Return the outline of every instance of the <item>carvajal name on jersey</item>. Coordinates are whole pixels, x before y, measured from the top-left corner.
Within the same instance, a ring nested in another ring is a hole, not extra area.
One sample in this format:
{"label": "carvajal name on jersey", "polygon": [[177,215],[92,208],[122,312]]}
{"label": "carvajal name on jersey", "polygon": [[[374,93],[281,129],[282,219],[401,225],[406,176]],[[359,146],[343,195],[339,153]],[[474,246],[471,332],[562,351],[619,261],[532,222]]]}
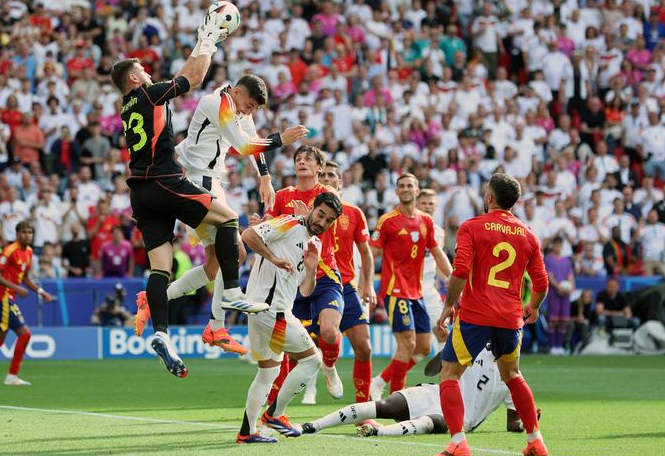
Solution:
{"label": "carvajal name on jersey", "polygon": [[499,223],[487,222],[483,224],[486,231],[495,231],[503,233],[503,234],[518,235],[525,237],[526,235],[523,227],[515,226],[501,224]]}

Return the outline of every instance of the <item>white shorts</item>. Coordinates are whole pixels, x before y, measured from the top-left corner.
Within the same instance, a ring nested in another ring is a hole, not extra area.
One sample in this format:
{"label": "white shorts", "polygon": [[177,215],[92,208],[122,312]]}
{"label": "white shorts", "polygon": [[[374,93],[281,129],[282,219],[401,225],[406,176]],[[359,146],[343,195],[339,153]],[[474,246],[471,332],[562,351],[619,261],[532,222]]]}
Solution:
{"label": "white shorts", "polygon": [[[186,176],[190,180],[197,185],[208,190],[221,204],[226,204],[225,192],[219,179],[213,178],[195,173],[188,172]],[[187,232],[190,244],[193,245],[200,243],[205,247],[214,245],[217,229],[215,226],[205,223],[201,223],[195,230],[187,225]],[[204,183],[204,179],[211,184]]]}
{"label": "white shorts", "polygon": [[408,406],[410,419],[416,419],[428,415],[442,415],[440,403],[439,385],[424,384],[420,386],[412,387],[398,391],[406,400]]}
{"label": "white shorts", "polygon": [[435,327],[440,316],[444,305],[440,295],[435,291],[428,290],[423,296],[423,300],[425,304],[427,313],[429,317],[432,328]]}
{"label": "white shorts", "polygon": [[257,361],[273,360],[278,362],[282,361],[284,353],[301,353],[316,347],[309,334],[300,321],[289,311],[284,312],[284,321],[279,325],[277,321],[276,312],[269,310],[255,314],[249,314],[248,321],[249,338],[251,349],[251,356]]}

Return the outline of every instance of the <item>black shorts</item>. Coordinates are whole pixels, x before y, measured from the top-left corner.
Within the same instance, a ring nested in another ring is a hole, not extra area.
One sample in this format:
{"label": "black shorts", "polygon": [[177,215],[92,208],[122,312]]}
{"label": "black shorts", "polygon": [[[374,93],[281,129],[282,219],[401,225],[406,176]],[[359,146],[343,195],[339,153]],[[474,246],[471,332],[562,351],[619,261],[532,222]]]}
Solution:
{"label": "black shorts", "polygon": [[193,228],[198,226],[209,211],[212,199],[212,195],[204,189],[196,185],[183,176],[149,180],[133,179],[128,179],[127,183],[130,189],[130,199],[134,217],[142,234],[146,248],[149,251],[167,242],[171,242],[174,236],[174,230],[176,219],[181,221]]}

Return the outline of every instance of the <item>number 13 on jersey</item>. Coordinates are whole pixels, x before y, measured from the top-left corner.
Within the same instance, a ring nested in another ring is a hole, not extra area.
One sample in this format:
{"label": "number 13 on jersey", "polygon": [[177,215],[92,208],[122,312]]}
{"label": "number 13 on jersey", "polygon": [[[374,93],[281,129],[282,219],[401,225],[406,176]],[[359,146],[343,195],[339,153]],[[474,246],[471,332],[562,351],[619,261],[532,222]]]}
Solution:
{"label": "number 13 on jersey", "polygon": [[123,120],[122,122],[123,126],[123,130],[126,135],[129,128],[135,134],[139,136],[139,140],[136,144],[132,146],[128,144],[129,151],[135,152],[139,151],[146,145],[147,141],[147,135],[143,127],[144,123],[144,120],[142,115],[136,112],[132,112],[130,116],[128,124]]}

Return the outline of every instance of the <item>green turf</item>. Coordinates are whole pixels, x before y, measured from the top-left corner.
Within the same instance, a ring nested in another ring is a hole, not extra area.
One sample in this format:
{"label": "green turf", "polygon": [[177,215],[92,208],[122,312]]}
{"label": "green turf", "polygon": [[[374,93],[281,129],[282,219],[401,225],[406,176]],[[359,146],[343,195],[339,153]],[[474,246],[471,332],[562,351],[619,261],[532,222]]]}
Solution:
{"label": "green turf", "polygon": [[[429,436],[371,439],[355,438],[351,425],[296,439],[283,439],[277,446],[242,446],[234,444],[234,436],[241,421],[246,391],[254,375],[255,367],[236,360],[189,360],[190,375],[185,381],[172,377],[154,360],[124,360],[120,361],[26,361],[21,376],[33,382],[33,387],[0,387],[0,405],[41,409],[92,412],[96,414],[59,414],[52,411],[0,409],[0,454],[23,455],[170,454],[279,455],[431,455],[440,450],[447,441],[447,436]],[[645,456],[665,456],[665,429],[663,425],[665,406],[665,357],[524,357],[522,364],[543,414],[541,425],[552,456],[610,456],[627,454]],[[520,455],[525,436],[505,433],[505,413],[500,409],[468,438],[475,455]],[[346,393],[343,400],[334,401],[328,397],[321,379],[319,383],[319,406],[300,406],[298,397],[288,412],[294,422],[302,422],[327,413],[353,400],[350,361],[344,360],[339,363],[340,374],[345,381]],[[427,380],[418,371],[409,376],[409,384]],[[375,360],[375,371],[384,366],[386,360]],[[117,415],[139,418],[135,420],[121,420]],[[179,420],[191,423],[171,423],[158,420]],[[7,369],[7,363],[0,363],[0,373]]]}

